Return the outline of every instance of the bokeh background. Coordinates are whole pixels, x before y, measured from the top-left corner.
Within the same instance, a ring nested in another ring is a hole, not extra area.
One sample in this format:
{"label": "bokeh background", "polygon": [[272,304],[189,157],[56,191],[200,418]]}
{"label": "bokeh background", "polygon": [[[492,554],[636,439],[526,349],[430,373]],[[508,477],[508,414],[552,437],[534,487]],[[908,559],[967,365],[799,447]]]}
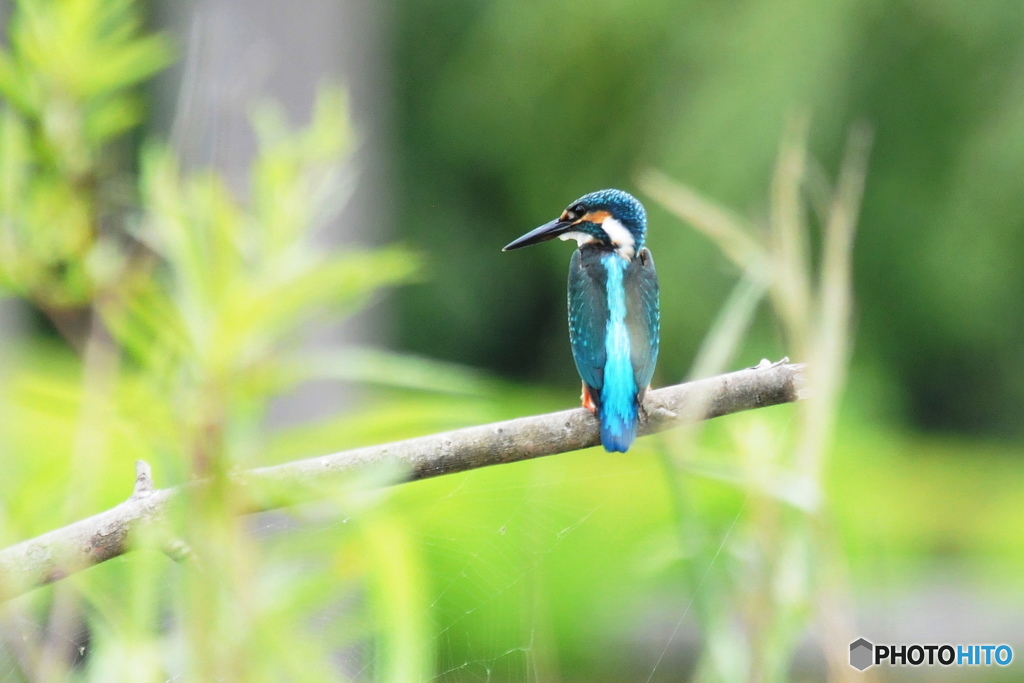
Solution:
{"label": "bokeh background", "polygon": [[[224,675],[243,679],[509,681],[822,680],[865,676],[838,665],[853,637],[893,643],[1007,643],[1024,653],[1024,3],[938,0],[550,1],[132,2],[27,1],[4,4],[0,96],[25,133],[4,126],[1,231],[24,226],[5,253],[0,324],[0,531],[12,543],[108,507],[128,496],[132,461],[145,456],[163,487],[206,472],[196,454],[213,452],[225,471],[571,406],[579,391],[566,337],[564,283],[570,246],[559,243],[504,255],[499,248],[594,188],[623,187],[646,203],[662,292],[662,348],[655,386],[683,380],[744,274],[710,239],[650,195],[649,171],[657,170],[767,235],[780,189],[778,158],[794,125],[808,161],[803,187],[810,253],[821,253],[823,211],[840,174],[850,131],[864,123],[873,133],[853,254],[849,368],[831,439],[821,452],[820,501],[810,502],[777,481],[803,474],[786,457],[797,421],[792,405],[721,419],[699,435],[643,438],[626,456],[592,450],[377,491],[379,473],[348,483],[325,503],[235,521],[244,546],[207,550],[233,568],[203,580],[157,553],[138,552],[7,604],[0,629],[0,677],[12,680],[99,679],[129,660],[144,681]],[[726,370],[798,353],[768,302],[758,306]],[[93,82],[85,76],[119,40],[119,12],[140,18],[126,34],[163,37]],[[340,261],[299,293],[260,285],[327,252]],[[113,98],[103,87],[133,98],[125,125],[82,124],[81,150],[60,121],[93,121]],[[1014,679],[1014,664],[980,671],[876,672],[879,678]],[[296,305],[264,325],[239,312],[279,298]],[[24,207],[37,194],[39,207],[83,197],[81,214]],[[123,274],[140,270],[166,290],[161,299]],[[135,588],[125,611],[108,595],[126,580]],[[275,367],[284,357],[312,359],[313,368]],[[143,325],[138,310],[177,311]],[[282,131],[310,126],[308,137],[293,141]],[[239,333],[226,343],[211,320]],[[187,539],[210,532],[183,523]]]}

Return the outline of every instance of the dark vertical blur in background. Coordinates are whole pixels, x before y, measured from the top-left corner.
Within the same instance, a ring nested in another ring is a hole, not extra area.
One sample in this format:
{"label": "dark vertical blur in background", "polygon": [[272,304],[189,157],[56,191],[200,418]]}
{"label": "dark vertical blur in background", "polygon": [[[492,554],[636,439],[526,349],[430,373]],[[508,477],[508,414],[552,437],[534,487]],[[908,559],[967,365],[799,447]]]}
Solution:
{"label": "dark vertical blur in background", "polygon": [[[344,85],[348,93],[350,112],[360,138],[350,165],[351,183],[346,184],[345,211],[319,234],[326,248],[336,248],[347,241],[381,245],[392,236],[394,197],[390,166],[392,50],[388,11],[385,4],[359,0],[336,2],[325,0],[305,4],[301,11],[274,0],[212,0],[208,2],[154,3],[156,21],[171,31],[185,48],[182,60],[158,78],[155,85],[156,104],[150,128],[157,137],[170,138],[188,169],[212,168],[224,174],[236,194],[246,196],[250,166],[257,152],[257,141],[248,121],[259,103],[279,102],[295,126],[309,122],[317,90],[324,85]],[[320,382],[276,403],[275,418],[290,423],[314,414],[326,416],[350,404],[352,389]],[[379,341],[388,334],[389,316],[381,308],[338,325],[312,331],[306,343],[313,350],[346,341]]]}

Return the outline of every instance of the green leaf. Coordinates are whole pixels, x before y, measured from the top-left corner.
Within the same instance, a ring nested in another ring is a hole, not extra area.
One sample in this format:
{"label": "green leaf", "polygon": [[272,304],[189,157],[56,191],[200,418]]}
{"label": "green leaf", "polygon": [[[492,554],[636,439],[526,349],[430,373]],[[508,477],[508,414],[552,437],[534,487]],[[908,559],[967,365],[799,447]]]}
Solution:
{"label": "green leaf", "polygon": [[117,97],[99,103],[85,116],[85,133],[88,140],[97,147],[132,128],[140,122],[143,111],[142,103],[135,97]]}
{"label": "green leaf", "polygon": [[273,272],[261,273],[257,270],[253,277],[235,281],[230,294],[223,299],[224,305],[217,311],[215,328],[207,340],[209,355],[207,362],[213,368],[244,367],[269,357],[280,342],[292,335],[306,323],[327,312],[339,317],[351,315],[369,300],[373,293],[381,287],[407,281],[416,269],[417,259],[405,249],[389,248],[380,250],[349,252],[306,267],[279,274]]}

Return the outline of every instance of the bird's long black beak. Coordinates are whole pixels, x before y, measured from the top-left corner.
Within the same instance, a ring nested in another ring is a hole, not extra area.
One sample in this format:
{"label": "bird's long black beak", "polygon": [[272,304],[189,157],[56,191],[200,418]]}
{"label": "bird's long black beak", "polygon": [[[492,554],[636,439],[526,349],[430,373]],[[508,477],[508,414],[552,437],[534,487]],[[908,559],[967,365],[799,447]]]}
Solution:
{"label": "bird's long black beak", "polygon": [[502,251],[508,251],[536,244],[550,240],[571,230],[572,226],[572,222],[556,219],[539,227],[520,237],[504,247]]}

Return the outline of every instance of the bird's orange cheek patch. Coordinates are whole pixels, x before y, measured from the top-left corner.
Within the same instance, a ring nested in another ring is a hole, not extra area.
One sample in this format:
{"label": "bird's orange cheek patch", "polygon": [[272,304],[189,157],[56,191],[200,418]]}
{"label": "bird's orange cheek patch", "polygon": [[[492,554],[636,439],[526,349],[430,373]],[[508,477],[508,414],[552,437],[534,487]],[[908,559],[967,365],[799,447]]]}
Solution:
{"label": "bird's orange cheek patch", "polygon": [[600,225],[608,218],[610,217],[610,213],[606,211],[590,211],[573,224],[585,221]]}

